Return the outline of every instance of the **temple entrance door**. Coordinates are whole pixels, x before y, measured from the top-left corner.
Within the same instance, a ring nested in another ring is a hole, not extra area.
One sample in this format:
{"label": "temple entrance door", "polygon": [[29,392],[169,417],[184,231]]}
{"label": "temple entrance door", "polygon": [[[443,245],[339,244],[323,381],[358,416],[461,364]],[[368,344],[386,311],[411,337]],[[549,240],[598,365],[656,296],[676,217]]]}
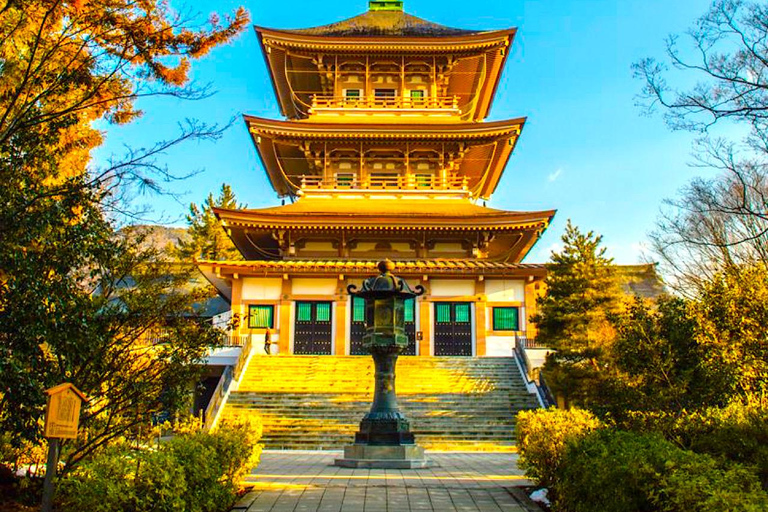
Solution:
{"label": "temple entrance door", "polygon": [[331,310],[332,304],[328,302],[296,302],[296,315],[294,337],[294,355],[332,355],[332,331]]}
{"label": "temple entrance door", "polygon": [[[352,309],[350,331],[350,355],[369,355],[369,351],[363,347],[363,336],[365,333],[365,304],[363,299],[356,297],[352,297]],[[407,299],[404,304],[405,308],[404,314],[405,326],[405,331],[408,338],[408,346],[402,353],[402,355],[416,355],[415,316],[415,299]]]}
{"label": "temple entrance door", "polygon": [[472,356],[472,341],[471,302],[436,302],[434,306],[435,315],[434,326],[434,350],[435,356]]}
{"label": "temple entrance door", "polygon": [[350,355],[370,355],[369,351],[363,347],[363,336],[365,333],[365,303],[364,299],[357,297],[352,297],[352,307],[350,331]]}
{"label": "temple entrance door", "polygon": [[416,355],[416,345],[415,312],[415,299],[406,299],[404,306],[405,331],[408,338],[408,346],[406,350],[402,352],[402,355]]}

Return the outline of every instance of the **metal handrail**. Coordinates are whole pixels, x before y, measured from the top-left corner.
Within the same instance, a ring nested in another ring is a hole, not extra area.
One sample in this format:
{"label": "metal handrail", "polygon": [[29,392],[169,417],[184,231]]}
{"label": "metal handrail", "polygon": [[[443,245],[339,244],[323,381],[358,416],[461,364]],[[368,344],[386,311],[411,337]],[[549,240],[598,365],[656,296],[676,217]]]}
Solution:
{"label": "metal handrail", "polygon": [[525,334],[516,334],[516,343],[522,344],[523,348],[532,349],[545,349],[550,348],[545,344],[538,341],[536,337],[532,336],[526,332]]}
{"label": "metal handrail", "polygon": [[343,96],[313,95],[311,105],[312,109],[335,109],[342,108],[365,109],[420,109],[443,110],[459,110],[459,96],[427,96],[420,98],[405,96],[382,97],[370,96],[353,97]]}
{"label": "metal handrail", "polygon": [[[152,346],[161,345],[166,343],[176,335],[172,331],[167,329],[157,329],[146,332],[141,338],[144,343]],[[222,348],[241,347],[247,342],[247,336],[222,334],[221,341],[218,346]]]}

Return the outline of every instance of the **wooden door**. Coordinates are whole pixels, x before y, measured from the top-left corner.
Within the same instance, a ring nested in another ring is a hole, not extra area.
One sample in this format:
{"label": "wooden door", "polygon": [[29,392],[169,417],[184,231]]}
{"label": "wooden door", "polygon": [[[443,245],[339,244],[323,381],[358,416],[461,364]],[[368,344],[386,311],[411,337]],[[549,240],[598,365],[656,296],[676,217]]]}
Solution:
{"label": "wooden door", "polygon": [[352,307],[350,327],[350,355],[369,355],[369,351],[363,347],[363,337],[365,333],[365,302],[362,298],[356,297],[352,297]]}
{"label": "wooden door", "polygon": [[472,356],[472,333],[471,312],[472,302],[436,302],[434,306],[434,352],[436,356]]}
{"label": "wooden door", "polygon": [[331,318],[332,302],[305,302],[296,302],[296,315],[294,337],[294,355],[332,355],[332,323]]}

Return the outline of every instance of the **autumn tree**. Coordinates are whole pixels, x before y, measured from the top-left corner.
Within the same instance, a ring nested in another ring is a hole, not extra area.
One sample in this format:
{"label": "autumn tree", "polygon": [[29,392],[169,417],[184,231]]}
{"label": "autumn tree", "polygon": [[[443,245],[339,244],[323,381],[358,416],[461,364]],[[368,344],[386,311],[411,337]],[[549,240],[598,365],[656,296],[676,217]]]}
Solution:
{"label": "autumn tree", "polygon": [[210,193],[201,207],[194,203],[190,204],[190,212],[187,217],[189,239],[180,239],[178,249],[179,258],[186,261],[190,261],[194,258],[212,260],[239,260],[243,257],[236,248],[215,215],[213,208],[239,209],[245,206],[238,203],[229,184],[222,184],[219,196],[216,198]]}
{"label": "autumn tree", "polygon": [[768,317],[768,267],[762,263],[742,268],[735,272],[723,272],[706,285],[695,305],[694,312],[699,326],[696,335],[696,342],[707,350],[703,366],[712,377],[714,387],[732,398],[765,397],[768,392]]}
{"label": "autumn tree", "polygon": [[[666,60],[646,59],[635,65],[636,74],[646,83],[641,103],[650,113],[661,109],[670,128],[694,131],[702,136],[695,148],[696,166],[717,171],[713,179],[696,179],[669,203],[652,237],[653,246],[677,290],[694,296],[712,278],[721,271],[732,271],[743,264],[766,263],[768,248],[768,116],[768,7],[765,3],[736,0],[717,0],[684,37],[673,36],[668,39]],[[740,142],[710,136],[711,129],[724,123],[747,128],[749,134]],[[676,82],[696,83],[688,88],[675,87]]]}
{"label": "autumn tree", "polygon": [[562,239],[564,246],[561,251],[552,253],[551,262],[547,264],[546,293],[537,300],[538,312],[530,319],[537,325],[539,341],[557,351],[549,357],[545,367],[549,383],[557,393],[569,400],[583,400],[591,382],[599,378],[602,367],[601,359],[614,339],[615,333],[609,319],[609,314],[617,310],[621,302],[621,293],[611,259],[606,256],[606,249],[601,247],[602,237],[590,232],[584,234],[569,221]]}
{"label": "autumn tree", "polygon": [[[158,411],[180,408],[190,379],[208,346],[216,342],[216,334],[209,326],[187,320],[195,315],[195,295],[187,291],[187,276],[174,274],[153,251],[143,248],[140,240],[126,239],[115,230],[114,208],[126,206],[121,200],[133,184],[156,189],[178,174],[158,164],[153,157],[173,145],[192,138],[217,136],[219,130],[191,120],[178,136],[145,149],[129,149],[126,157],[98,167],[90,162],[90,152],[103,139],[94,122],[127,123],[141,114],[135,107],[136,100],[153,94],[193,99],[205,96],[207,90],[190,87],[188,76],[192,61],[238,34],[248,21],[242,8],[223,22],[215,15],[206,24],[173,10],[166,2],[113,0],[69,1],[11,0],[0,7],[0,180],[0,375],[0,429],[11,434],[14,441],[39,439],[46,388],[64,381],[72,382],[92,398],[83,413],[84,436],[65,448],[69,466],[106,443],[132,434]],[[145,344],[147,334],[162,329],[161,344]]]}

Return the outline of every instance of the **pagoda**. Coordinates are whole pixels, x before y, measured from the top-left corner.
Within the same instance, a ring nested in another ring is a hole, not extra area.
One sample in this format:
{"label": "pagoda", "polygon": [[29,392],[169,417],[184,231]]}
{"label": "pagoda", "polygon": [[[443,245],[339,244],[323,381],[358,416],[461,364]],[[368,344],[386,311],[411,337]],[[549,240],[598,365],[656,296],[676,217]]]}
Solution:
{"label": "pagoda", "polygon": [[346,295],[347,287],[375,274],[377,261],[387,258],[396,263],[396,274],[427,289],[425,294],[407,304],[405,315],[410,344],[406,356],[511,356],[515,336],[535,331],[528,322],[545,275],[544,265],[520,263],[553,219],[555,211],[504,211],[483,205],[493,194],[523,129],[525,117],[485,123],[515,34],[515,29],[488,31],[462,30],[435,24],[405,13],[401,1],[373,0],[364,14],[331,25],[295,30],[255,27],[284,121],[243,116],[269,180],[284,206],[256,209],[217,209],[215,213],[245,261],[200,261],[199,268],[231,304],[238,335],[265,336],[269,331],[274,353],[296,355],[363,355],[364,313],[362,300]]}

